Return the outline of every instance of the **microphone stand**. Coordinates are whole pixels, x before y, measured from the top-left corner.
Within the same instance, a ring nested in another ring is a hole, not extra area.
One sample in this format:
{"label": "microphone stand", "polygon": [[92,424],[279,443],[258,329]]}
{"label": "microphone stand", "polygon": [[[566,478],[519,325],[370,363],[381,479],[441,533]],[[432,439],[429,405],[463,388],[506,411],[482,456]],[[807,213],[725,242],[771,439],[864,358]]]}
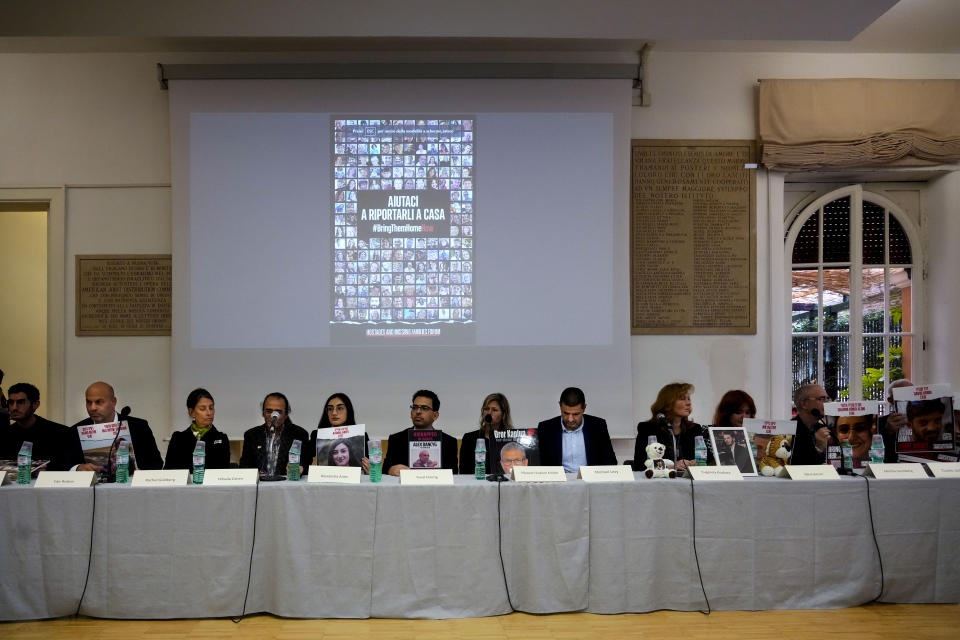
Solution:
{"label": "microphone stand", "polygon": [[115,482],[116,477],[115,466],[112,462],[116,447],[119,441],[122,426],[124,421],[129,415],[131,410],[128,405],[122,408],[118,418],[118,423],[117,432],[108,451],[106,463],[106,471],[101,473],[99,482],[107,482],[111,483]]}

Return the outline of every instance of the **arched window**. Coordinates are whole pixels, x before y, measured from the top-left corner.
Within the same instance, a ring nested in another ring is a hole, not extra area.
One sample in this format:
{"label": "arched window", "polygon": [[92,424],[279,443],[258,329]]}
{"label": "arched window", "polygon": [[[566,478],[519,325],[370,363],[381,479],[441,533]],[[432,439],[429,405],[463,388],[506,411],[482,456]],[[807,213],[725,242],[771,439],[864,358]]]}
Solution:
{"label": "arched window", "polygon": [[830,192],[806,206],[794,219],[787,230],[785,252],[790,264],[791,316],[791,368],[793,389],[810,382],[822,384],[833,399],[884,399],[884,388],[894,380],[911,376],[914,365],[916,315],[915,285],[921,278],[914,227],[903,212],[890,200],[855,185]]}

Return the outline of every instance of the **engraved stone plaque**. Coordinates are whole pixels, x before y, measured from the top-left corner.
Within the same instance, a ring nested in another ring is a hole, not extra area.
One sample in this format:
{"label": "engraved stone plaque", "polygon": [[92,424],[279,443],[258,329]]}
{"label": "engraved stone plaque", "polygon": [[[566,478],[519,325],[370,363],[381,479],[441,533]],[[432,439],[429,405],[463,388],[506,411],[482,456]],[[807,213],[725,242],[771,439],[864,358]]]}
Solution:
{"label": "engraved stone plaque", "polygon": [[76,312],[75,327],[77,336],[169,336],[171,332],[171,294],[172,290],[171,255],[76,255]]}
{"label": "engraved stone plaque", "polygon": [[632,140],[631,167],[631,334],[756,334],[756,207],[754,175],[743,165],[756,162],[754,141]]}

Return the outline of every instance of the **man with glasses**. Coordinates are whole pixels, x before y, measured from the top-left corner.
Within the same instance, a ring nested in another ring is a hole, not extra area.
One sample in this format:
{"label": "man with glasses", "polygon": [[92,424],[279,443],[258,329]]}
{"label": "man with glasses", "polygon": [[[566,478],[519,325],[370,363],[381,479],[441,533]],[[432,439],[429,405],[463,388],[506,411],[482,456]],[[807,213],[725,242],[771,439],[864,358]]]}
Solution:
{"label": "man with glasses", "polygon": [[[412,427],[390,435],[383,467],[389,475],[399,476],[401,470],[410,469],[409,450],[409,432],[415,430],[435,430],[434,424],[439,416],[440,401],[437,395],[429,390],[420,390],[413,394],[410,410],[410,416]],[[457,452],[457,439],[445,433],[441,433],[441,468],[450,469],[456,472],[458,467]]]}
{"label": "man with glasses", "polygon": [[817,384],[806,384],[798,388],[794,394],[794,400],[797,411],[797,429],[790,464],[799,465],[824,464],[826,457],[826,452],[830,437],[829,429],[823,424],[822,420],[825,402],[830,400],[824,387]]}
{"label": "man with glasses", "polygon": [[291,407],[285,395],[278,392],[267,394],[260,406],[264,423],[246,430],[239,466],[243,468],[258,468],[261,477],[283,476],[287,474],[289,450],[294,440],[301,440],[301,473],[305,473],[312,459],[312,453],[308,451],[309,435],[303,428],[293,423],[290,419]]}

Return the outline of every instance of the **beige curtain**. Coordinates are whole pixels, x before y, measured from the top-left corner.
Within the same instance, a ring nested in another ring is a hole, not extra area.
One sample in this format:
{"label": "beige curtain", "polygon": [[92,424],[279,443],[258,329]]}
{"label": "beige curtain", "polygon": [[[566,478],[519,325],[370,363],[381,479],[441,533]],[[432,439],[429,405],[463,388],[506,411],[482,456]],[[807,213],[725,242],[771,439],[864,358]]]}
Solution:
{"label": "beige curtain", "polygon": [[768,168],[785,171],[832,168],[953,163],[960,161],[960,80],[827,79],[823,80],[792,80],[775,79],[759,81],[758,135],[762,150],[762,161]]}

